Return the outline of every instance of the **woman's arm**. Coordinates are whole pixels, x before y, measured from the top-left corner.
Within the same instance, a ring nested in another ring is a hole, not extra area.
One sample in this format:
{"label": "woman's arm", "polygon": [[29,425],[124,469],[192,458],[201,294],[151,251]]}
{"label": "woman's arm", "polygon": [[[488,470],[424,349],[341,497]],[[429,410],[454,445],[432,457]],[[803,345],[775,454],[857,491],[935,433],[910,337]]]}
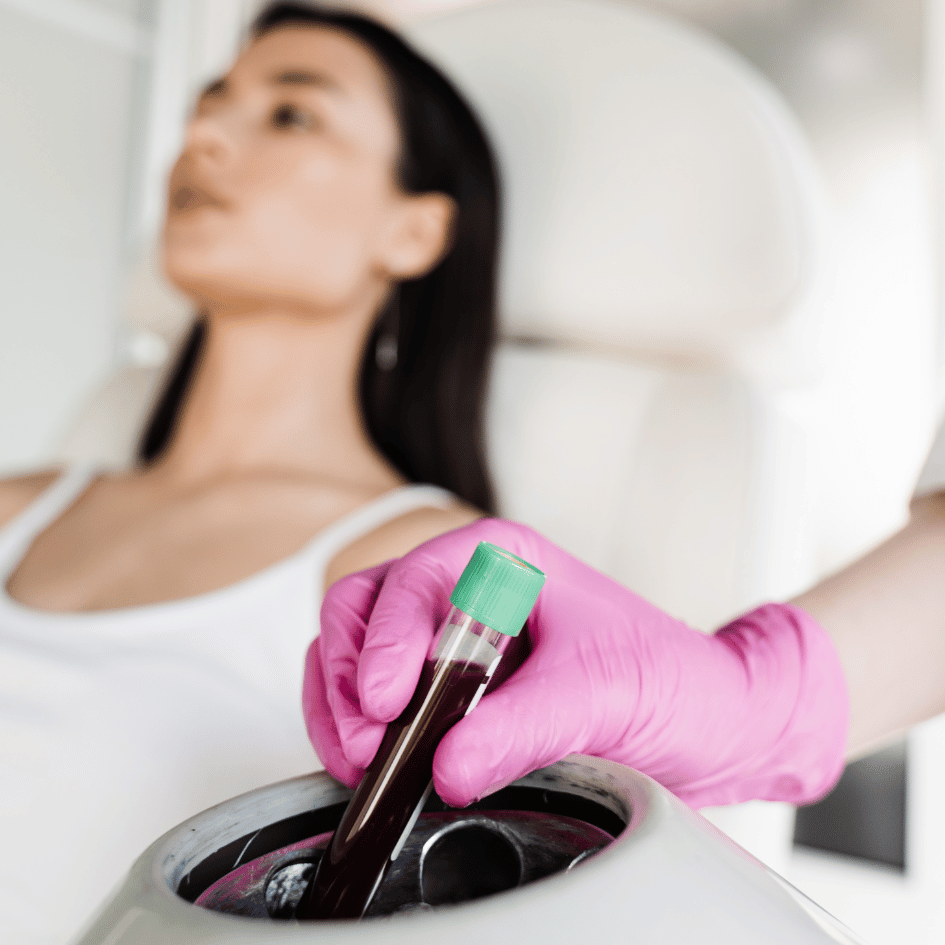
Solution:
{"label": "woman's arm", "polygon": [[945,710],[945,491],[913,501],[910,523],[883,544],[842,571],[794,599],[793,603],[816,619],[828,631],[838,649],[848,682],[851,708],[848,755],[859,756],[886,737]]}
{"label": "woman's arm", "polygon": [[358,571],[365,570],[388,560],[401,557],[419,545],[437,536],[464,526],[482,517],[484,512],[458,500],[453,505],[444,509],[430,507],[413,510],[386,523],[342,549],[330,562],[326,570],[325,581],[326,587],[343,577]]}

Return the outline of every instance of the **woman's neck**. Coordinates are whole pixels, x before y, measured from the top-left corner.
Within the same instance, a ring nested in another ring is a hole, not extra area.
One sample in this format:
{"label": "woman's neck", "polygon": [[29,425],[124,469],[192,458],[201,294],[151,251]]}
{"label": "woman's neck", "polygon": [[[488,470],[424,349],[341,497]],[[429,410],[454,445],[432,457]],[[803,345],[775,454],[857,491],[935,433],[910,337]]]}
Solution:
{"label": "woman's neck", "polygon": [[176,482],[191,484],[236,475],[275,471],[312,476],[372,491],[384,491],[404,481],[373,445],[363,427],[358,399],[357,382],[365,330],[359,319],[319,319],[280,312],[265,312],[208,317],[208,330],[190,390],[186,395],[172,442],[153,473]]}

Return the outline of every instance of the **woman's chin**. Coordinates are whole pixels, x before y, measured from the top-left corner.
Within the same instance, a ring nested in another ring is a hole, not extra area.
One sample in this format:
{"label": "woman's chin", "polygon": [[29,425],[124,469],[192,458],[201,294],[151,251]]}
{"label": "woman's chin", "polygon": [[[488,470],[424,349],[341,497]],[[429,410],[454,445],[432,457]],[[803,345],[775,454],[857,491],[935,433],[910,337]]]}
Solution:
{"label": "woman's chin", "polygon": [[292,273],[279,273],[274,276],[248,264],[240,266],[231,259],[222,260],[216,255],[194,252],[171,241],[164,240],[162,266],[165,277],[178,291],[191,300],[198,310],[216,315],[242,315],[265,312],[279,312],[284,315],[297,314],[308,319],[333,320],[368,307],[375,311],[383,299],[374,300],[373,295],[365,302],[347,285],[325,284],[326,280],[294,279]]}
{"label": "woman's chin", "polygon": [[284,307],[284,303],[268,298],[245,285],[228,283],[222,280],[216,281],[193,276],[187,277],[179,274],[172,276],[169,272],[168,277],[181,293],[191,300],[195,309],[203,315],[212,316],[215,320],[223,318],[238,318],[242,316],[253,315]]}
{"label": "woman's chin", "polygon": [[187,252],[165,245],[162,260],[164,274],[169,282],[201,308],[211,307],[216,303],[233,303],[249,295],[245,277],[239,278],[219,265],[214,265],[197,253]]}

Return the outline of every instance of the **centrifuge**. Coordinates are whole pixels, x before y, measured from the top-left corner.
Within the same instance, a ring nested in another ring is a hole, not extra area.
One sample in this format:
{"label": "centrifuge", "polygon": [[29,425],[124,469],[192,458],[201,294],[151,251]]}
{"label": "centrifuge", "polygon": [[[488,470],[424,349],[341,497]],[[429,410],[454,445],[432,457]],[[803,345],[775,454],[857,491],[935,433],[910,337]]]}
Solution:
{"label": "centrifuge", "polygon": [[271,785],[222,803],[190,819],[154,842],[134,864],[128,876],[79,940],[79,945],[299,945],[306,942],[387,945],[438,943],[605,943],[739,945],[859,942],[853,934],[654,781],[626,767],[598,759],[576,756],[531,774],[467,809],[448,809],[433,796],[376,893],[366,917],[360,921],[295,922],[293,910],[352,792],[323,772]]}

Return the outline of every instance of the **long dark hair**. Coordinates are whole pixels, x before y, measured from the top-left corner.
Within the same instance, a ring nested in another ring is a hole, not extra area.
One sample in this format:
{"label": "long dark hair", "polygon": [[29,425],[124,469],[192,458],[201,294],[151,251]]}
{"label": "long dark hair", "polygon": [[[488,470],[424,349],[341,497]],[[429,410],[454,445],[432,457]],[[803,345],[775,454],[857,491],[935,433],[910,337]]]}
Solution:
{"label": "long dark hair", "polygon": [[[260,12],[250,31],[254,39],[282,26],[294,24],[322,26],[347,32],[370,49],[386,69],[392,88],[402,144],[396,172],[398,183],[408,193],[444,192],[457,206],[449,252],[430,273],[399,284],[376,322],[363,353],[360,374],[360,397],[363,418],[372,441],[409,481],[439,484],[486,512],[495,512],[494,492],[486,466],[483,423],[484,399],[490,355],[494,342],[499,200],[498,174],[490,146],[472,109],[446,77],[391,30],[366,16],[297,2],[275,2]],[[206,323],[198,319],[178,358],[141,440],[138,459],[145,464],[155,461],[168,444],[206,337]]]}

